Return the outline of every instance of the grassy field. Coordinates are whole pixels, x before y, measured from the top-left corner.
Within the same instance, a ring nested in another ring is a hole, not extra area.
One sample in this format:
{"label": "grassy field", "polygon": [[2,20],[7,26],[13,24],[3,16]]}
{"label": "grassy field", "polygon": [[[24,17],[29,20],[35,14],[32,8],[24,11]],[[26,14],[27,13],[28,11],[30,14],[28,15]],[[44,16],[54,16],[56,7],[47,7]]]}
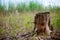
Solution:
{"label": "grassy field", "polygon": [[[51,24],[52,24],[54,29],[55,29],[59,28],[60,30],[60,7],[56,6],[54,6],[44,7],[44,6],[37,3],[38,4],[31,2],[30,2],[29,6],[23,3],[22,4],[18,4],[16,8],[13,6],[14,5],[9,3],[8,11],[7,9],[6,11],[4,4],[3,7],[0,3],[0,16],[1,14],[0,19],[0,37],[3,35],[7,36],[8,35],[15,36],[17,34],[22,34],[27,32],[31,32],[32,31],[34,27],[34,22],[33,24],[34,20],[35,14],[39,12],[45,11],[49,11],[50,12],[51,20]],[[2,16],[2,14],[3,14],[3,15]]]}

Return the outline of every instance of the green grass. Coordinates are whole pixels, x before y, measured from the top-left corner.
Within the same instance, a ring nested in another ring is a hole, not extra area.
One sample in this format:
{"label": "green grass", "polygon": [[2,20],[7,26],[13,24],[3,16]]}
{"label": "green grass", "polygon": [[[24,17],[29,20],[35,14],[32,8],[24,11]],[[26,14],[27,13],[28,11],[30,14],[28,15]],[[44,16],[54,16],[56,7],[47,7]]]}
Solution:
{"label": "green grass", "polygon": [[[6,13],[7,15],[6,15],[2,17],[0,16],[0,20],[5,23],[6,25],[4,25],[0,28],[0,35],[1,33],[9,34],[14,36],[17,33],[23,34],[24,32],[31,32],[33,29],[34,28],[34,23],[31,22],[34,22],[34,17],[35,17],[35,15],[38,11],[49,11],[51,14],[50,15],[51,16],[51,23],[53,25],[54,29],[56,29],[59,28],[60,29],[60,7],[57,6],[50,6],[46,8],[46,7],[43,6],[42,4],[39,4],[39,3],[30,2],[29,5],[26,5],[27,4],[21,3],[21,4],[19,4],[16,7],[14,7],[14,4],[9,4],[8,10],[7,9],[5,9],[7,7],[3,6],[0,4],[0,14],[2,12],[2,14],[5,14],[3,12],[6,11]],[[15,11],[17,10],[18,12]],[[8,15],[8,14],[10,14]],[[7,26],[9,26],[7,27]],[[8,28],[10,28],[8,29]],[[4,31],[4,30],[6,30]],[[4,27],[4,28],[3,27]],[[10,32],[10,33],[9,33]]]}

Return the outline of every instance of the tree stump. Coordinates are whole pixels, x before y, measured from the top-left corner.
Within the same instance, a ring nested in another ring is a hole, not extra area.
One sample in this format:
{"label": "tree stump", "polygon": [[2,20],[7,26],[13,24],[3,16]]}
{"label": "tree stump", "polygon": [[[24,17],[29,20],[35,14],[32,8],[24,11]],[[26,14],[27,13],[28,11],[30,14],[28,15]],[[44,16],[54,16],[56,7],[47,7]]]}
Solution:
{"label": "tree stump", "polygon": [[40,12],[42,13],[37,13],[35,17],[34,24],[35,22],[35,26],[34,30],[36,31],[37,35],[43,34],[42,35],[46,33],[46,34],[50,35],[50,34],[52,27],[50,24],[50,12]]}

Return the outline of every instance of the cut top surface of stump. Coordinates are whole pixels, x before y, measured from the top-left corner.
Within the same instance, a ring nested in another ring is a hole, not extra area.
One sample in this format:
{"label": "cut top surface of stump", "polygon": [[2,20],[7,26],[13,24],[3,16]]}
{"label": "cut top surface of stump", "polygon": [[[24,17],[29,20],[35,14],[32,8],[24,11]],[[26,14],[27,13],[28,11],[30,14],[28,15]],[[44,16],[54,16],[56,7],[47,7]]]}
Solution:
{"label": "cut top surface of stump", "polygon": [[37,13],[35,17],[35,21],[38,20],[36,21],[40,20],[38,21],[43,20],[41,22],[45,20],[47,21],[49,17],[50,19],[50,12],[40,12],[42,13]]}

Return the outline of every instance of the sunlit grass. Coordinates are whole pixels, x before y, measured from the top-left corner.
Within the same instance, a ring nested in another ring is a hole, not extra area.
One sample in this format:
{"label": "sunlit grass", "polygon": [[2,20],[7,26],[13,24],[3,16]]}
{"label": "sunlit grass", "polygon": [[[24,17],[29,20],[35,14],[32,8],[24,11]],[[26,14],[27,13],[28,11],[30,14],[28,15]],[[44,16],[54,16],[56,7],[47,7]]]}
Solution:
{"label": "sunlit grass", "polygon": [[23,4],[25,3],[19,4],[15,7],[14,4],[10,4],[8,8],[8,11],[5,6],[0,5],[0,14],[1,16],[1,12],[3,14],[6,12],[7,15],[6,15],[2,17],[0,16],[0,22],[4,22],[4,26],[3,24],[0,28],[0,34],[4,34],[4,33],[8,35],[9,34],[15,36],[16,33],[18,33],[22,34],[26,32],[31,32],[32,31],[34,27],[34,22],[33,24],[35,15],[37,12],[45,11],[49,11],[50,12],[51,20],[51,24],[53,25],[54,29],[59,28],[60,28],[60,7],[56,6],[50,6],[46,8],[47,7],[45,7],[41,4],[36,3],[32,2],[30,2],[29,5]]}

